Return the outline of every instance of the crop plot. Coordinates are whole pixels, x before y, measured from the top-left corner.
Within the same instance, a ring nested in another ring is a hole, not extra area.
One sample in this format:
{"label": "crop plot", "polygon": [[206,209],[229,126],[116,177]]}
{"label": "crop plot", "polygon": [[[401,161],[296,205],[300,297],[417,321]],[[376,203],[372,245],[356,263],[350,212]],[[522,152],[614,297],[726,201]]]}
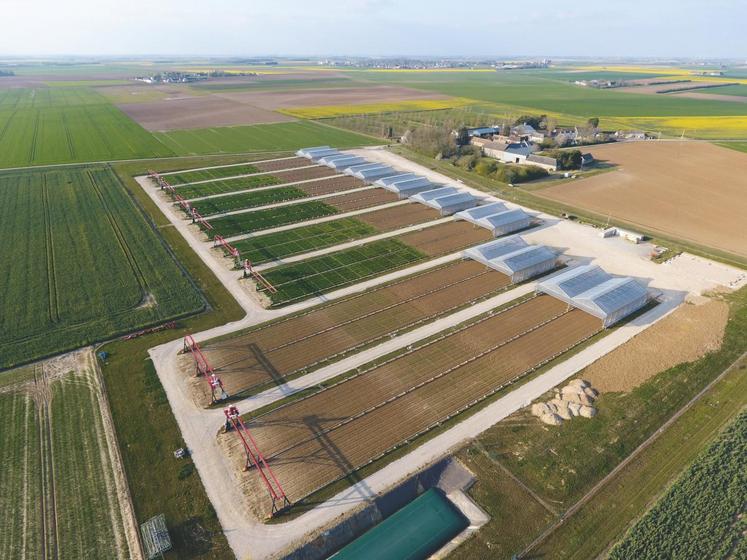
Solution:
{"label": "crop plot", "polygon": [[[483,318],[352,376],[327,388],[252,419],[247,425],[292,502],[300,500],[331,483],[348,475],[425,432],[562,354],[601,330],[602,326],[599,320],[577,309],[568,310],[564,304],[547,296],[539,296]],[[246,494],[259,496],[261,482],[254,471],[244,475]],[[223,441],[237,462],[243,458],[233,438]]]}
{"label": "crop plot", "polygon": [[112,172],[106,167],[82,167],[52,170],[0,172],[0,222],[6,250],[6,265],[0,269],[0,283],[3,287],[3,297],[0,303],[0,327],[5,334],[0,344],[0,368],[26,360],[104,339],[116,334],[198,311],[204,307],[202,299]]}
{"label": "crop plot", "polygon": [[244,192],[239,194],[226,196],[210,197],[193,201],[192,205],[204,216],[248,208],[295,199],[326,195],[341,191],[362,187],[363,183],[355,178],[343,176],[322,180],[254,192]]}
{"label": "crop plot", "polygon": [[[501,290],[510,285],[507,277],[474,261],[457,261],[367,291],[255,329],[248,333],[227,340],[205,345],[203,350],[232,396],[239,396],[282,381],[295,374],[336,358],[360,347],[437,317]],[[209,395],[205,394],[205,405],[210,402]]]}
{"label": "crop plot", "polygon": [[209,221],[214,228],[214,232],[225,237],[252,233],[272,228],[330,216],[340,213],[356,211],[398,201],[396,195],[382,189],[371,189],[364,191],[345,194],[324,199],[302,202],[288,206],[263,209],[216,218]]}
{"label": "crop plot", "polygon": [[234,243],[235,247],[254,264],[287,257],[332,246],[436,219],[439,215],[435,211],[424,206],[404,205],[374,211],[356,216],[309,225],[250,238]]}
{"label": "crop plot", "polygon": [[216,194],[228,193],[236,191],[271,185],[293,183],[300,181],[334,176],[337,172],[327,167],[314,167],[302,168],[237,178],[219,180],[177,187],[177,192],[187,199]]}
{"label": "crop plot", "polygon": [[333,290],[434,257],[447,254],[479,242],[489,240],[492,236],[488,231],[465,222],[452,221],[395,237],[376,241],[352,248],[290,264],[279,266],[263,274],[276,289],[276,293],[268,294],[273,306],[284,305],[304,298]]}
{"label": "crop plot", "polygon": [[10,507],[0,508],[0,558],[65,558],[104,557],[129,558],[137,545],[134,518],[128,504],[119,500],[126,495],[126,483],[116,450],[116,442],[102,405],[103,391],[96,376],[93,353],[91,348],[28,367],[30,375],[4,388],[0,396],[0,420],[3,424],[0,440],[6,460],[0,474],[0,491]]}

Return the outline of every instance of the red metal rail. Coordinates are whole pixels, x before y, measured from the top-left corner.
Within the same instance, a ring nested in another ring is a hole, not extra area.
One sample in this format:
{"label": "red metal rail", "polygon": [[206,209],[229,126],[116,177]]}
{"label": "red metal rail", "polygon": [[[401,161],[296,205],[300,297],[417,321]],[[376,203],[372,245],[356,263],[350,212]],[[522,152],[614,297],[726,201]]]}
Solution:
{"label": "red metal rail", "polygon": [[214,244],[212,245],[215,247],[221,245],[228,255],[229,255],[236,259],[240,259],[240,254],[239,250],[228,243],[225,238],[220,235],[216,234],[213,239]]}
{"label": "red metal rail", "polygon": [[277,289],[258,271],[254,268],[249,260],[245,258],[243,265],[245,278],[251,277],[262,287],[271,293],[277,293]]}
{"label": "red metal rail", "polygon": [[[222,382],[202,352],[199,346],[191,335],[186,335],[184,339],[183,351],[191,353],[194,360],[196,375],[205,377],[206,380],[210,387],[211,395],[211,402],[215,402],[218,400],[224,400],[229,396],[225,390]],[[217,392],[220,398],[215,397]]]}
{"label": "red metal rail", "polygon": [[291,505],[279,481],[266,461],[251,433],[241,419],[237,406],[230,406],[223,411],[226,417],[225,430],[229,431],[233,428],[240,439],[246,455],[245,471],[253,467],[257,469],[265,485],[272,500],[272,510],[270,516],[274,515]]}
{"label": "red metal rail", "polygon": [[[197,223],[201,226],[206,230],[212,230],[213,226],[198,212],[196,208],[192,207],[190,208],[192,209],[187,211],[191,213],[193,223]],[[177,197],[180,195],[176,195]]]}

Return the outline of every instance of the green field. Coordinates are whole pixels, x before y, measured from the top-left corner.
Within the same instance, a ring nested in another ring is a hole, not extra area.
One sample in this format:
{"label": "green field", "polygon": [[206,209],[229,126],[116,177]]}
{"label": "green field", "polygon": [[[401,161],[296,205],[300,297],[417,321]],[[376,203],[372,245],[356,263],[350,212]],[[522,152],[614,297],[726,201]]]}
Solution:
{"label": "green field", "polygon": [[234,247],[240,250],[242,257],[247,258],[254,264],[262,263],[332,246],[349,241],[377,234],[378,230],[372,226],[354,218],[350,217],[296,228],[293,229],[245,239],[234,243]]}
{"label": "green field", "polygon": [[292,205],[292,207],[278,207],[221,217],[210,221],[213,227],[212,234],[218,234],[224,237],[250,233],[281,226],[319,218],[339,213],[336,208],[320,201],[315,200]]}
{"label": "green field", "polygon": [[743,412],[700,456],[674,484],[662,498],[632,529],[610,554],[609,560],[675,558],[702,558],[719,559],[747,557],[747,541],[744,537],[747,526],[744,509],[747,502],[747,412]]}
{"label": "green field", "polygon": [[182,130],[154,133],[154,137],[176,153],[182,155],[191,155],[221,153],[234,153],[251,151],[294,150],[307,146],[328,145],[340,148],[378,144],[377,140],[354,133],[328,127],[309,121],[271,124]]}
{"label": "green field", "polygon": [[[0,474],[0,492],[10,507],[0,509],[0,558],[44,558],[52,558],[69,559],[109,557],[125,558],[131,555],[125,532],[126,521],[119,502],[115,469],[112,456],[114,441],[105,429],[99,404],[101,393],[92,367],[82,367],[54,379],[47,379],[48,390],[42,391],[34,398],[31,392],[39,388],[31,381],[13,386],[9,392],[0,395],[0,422],[5,426],[0,436],[0,444],[7,460]],[[36,370],[41,379],[42,366],[37,366]],[[95,358],[90,353],[89,364]]]}
{"label": "green field", "polygon": [[731,85],[729,86],[725,86],[713,88],[709,88],[700,90],[695,90],[696,92],[705,93],[710,93],[722,95],[726,95],[742,97],[747,97],[747,85]]}
{"label": "green field", "polygon": [[4,288],[0,307],[0,327],[5,334],[0,345],[0,368],[83,345],[140,327],[199,311],[205,306],[200,296],[110,169],[100,166],[53,170],[0,172],[0,222],[6,249],[5,266],[0,269],[0,284]]}
{"label": "green field", "polygon": [[426,255],[394,238],[388,238],[298,262],[280,266],[262,274],[277,289],[277,293],[268,294],[274,306],[284,305],[313,295],[317,295],[350,285],[397,269],[425,259]]}
{"label": "green field", "polygon": [[268,174],[247,177],[223,180],[219,180],[193,185],[177,186],[175,191],[185,198],[190,199],[217,194],[221,194],[261,187],[270,186],[282,183],[275,175]]}
{"label": "green field", "polygon": [[5,507],[0,508],[0,558],[41,558],[43,545],[41,512],[39,505],[41,498],[41,489],[38,482],[41,475],[41,467],[38,453],[39,449],[39,434],[38,417],[35,403],[30,395],[15,393],[1,393],[0,398],[0,424],[4,427],[0,432],[0,449],[2,449],[3,467],[0,471],[0,491]]}
{"label": "green field", "polygon": [[290,186],[288,187],[281,187],[229,196],[205,199],[197,202],[193,204],[203,216],[207,216],[240,209],[246,209],[308,197],[309,195],[304,191]]}
{"label": "green field", "polygon": [[108,101],[105,97],[88,88],[76,88],[7,89],[0,90],[0,167],[25,166],[43,164],[151,157],[167,157],[174,153]]}
{"label": "green field", "polygon": [[234,176],[247,174],[258,173],[259,169],[253,165],[249,164],[242,165],[232,165],[232,166],[181,172],[164,176],[169,183],[175,186],[186,183],[218,179]]}

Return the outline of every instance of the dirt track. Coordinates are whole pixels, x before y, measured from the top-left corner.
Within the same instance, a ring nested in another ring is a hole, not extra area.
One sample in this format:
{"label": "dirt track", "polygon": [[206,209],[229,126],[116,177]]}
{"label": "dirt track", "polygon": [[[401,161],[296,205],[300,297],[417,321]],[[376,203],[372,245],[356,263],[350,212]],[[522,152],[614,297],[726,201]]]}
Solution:
{"label": "dirt track", "polygon": [[702,142],[658,142],[650,141],[591,147],[590,151],[596,158],[616,163],[619,169],[574,182],[570,184],[566,183],[533,192],[538,195],[642,226],[655,232],[734,253],[743,257],[747,255],[747,155],[725,148]]}
{"label": "dirt track", "polygon": [[[295,501],[366,464],[399,443],[429,428],[434,424],[463,409],[478,399],[596,332],[601,326],[598,320],[578,310],[566,311],[563,304],[547,296],[541,296],[438,342],[414,351],[331,388],[267,414],[250,423],[249,427],[291,500]],[[246,475],[246,491],[262,493],[255,472]],[[229,442],[237,461],[241,460],[242,451]]]}
{"label": "dirt track", "polygon": [[[378,339],[428,318],[436,317],[450,310],[487,295],[508,285],[508,278],[473,261],[459,261],[371,291],[271,325],[243,336],[203,347],[208,360],[220,375],[228,392],[233,395],[240,392],[272,381],[279,382],[289,374]],[[209,395],[206,390],[207,384],[201,383],[197,389],[202,395],[203,404],[209,404]],[[191,361],[183,360],[185,370],[190,368]]]}

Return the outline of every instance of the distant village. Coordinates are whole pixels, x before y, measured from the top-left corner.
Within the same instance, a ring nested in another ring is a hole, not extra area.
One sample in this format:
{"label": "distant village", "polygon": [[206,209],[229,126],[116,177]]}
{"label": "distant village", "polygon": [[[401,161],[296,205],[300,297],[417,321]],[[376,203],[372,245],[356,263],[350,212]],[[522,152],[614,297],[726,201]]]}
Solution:
{"label": "distant village", "polygon": [[189,83],[207,80],[213,78],[257,76],[257,72],[242,72],[234,71],[228,72],[224,71],[214,70],[215,71],[193,72],[182,72],[174,71],[162,72],[147,76],[142,76],[134,77],[133,80],[149,84]]}

